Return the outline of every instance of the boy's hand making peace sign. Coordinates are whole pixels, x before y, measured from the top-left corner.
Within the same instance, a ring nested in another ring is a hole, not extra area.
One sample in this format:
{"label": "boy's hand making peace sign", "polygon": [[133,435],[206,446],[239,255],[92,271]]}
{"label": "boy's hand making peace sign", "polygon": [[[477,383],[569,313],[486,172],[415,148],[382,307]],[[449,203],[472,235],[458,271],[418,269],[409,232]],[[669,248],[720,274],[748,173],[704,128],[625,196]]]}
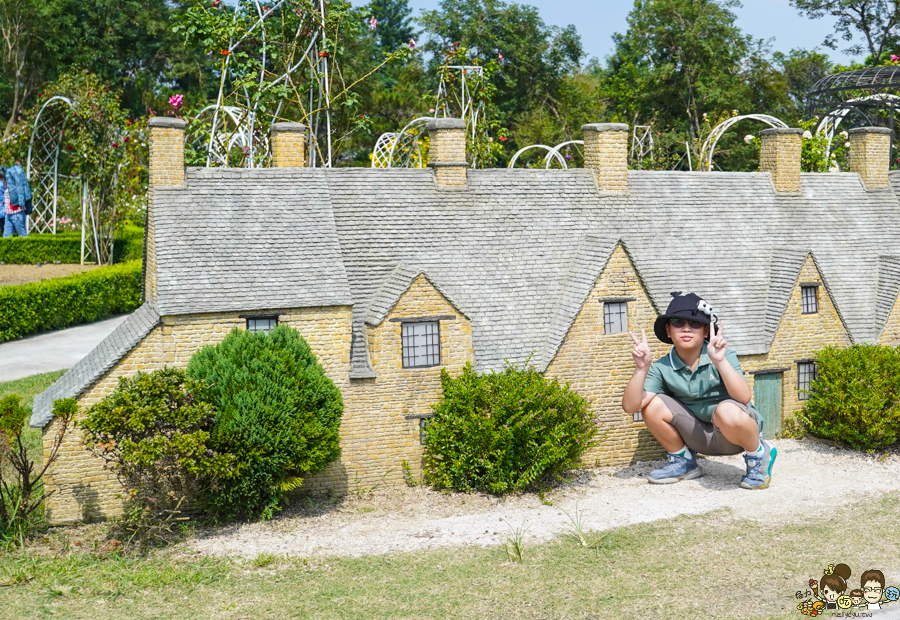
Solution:
{"label": "boy's hand making peace sign", "polygon": [[724,361],[727,348],[727,342],[723,336],[724,326],[720,325],[717,330],[714,324],[710,323],[710,330],[709,341],[707,345],[707,354],[711,361],[718,367],[718,364]]}
{"label": "boy's hand making peace sign", "polygon": [[652,357],[647,340],[645,329],[642,329],[642,341],[638,340],[632,331],[628,332],[635,345],[632,351],[632,355],[637,369],[642,370],[649,367],[652,362]]}

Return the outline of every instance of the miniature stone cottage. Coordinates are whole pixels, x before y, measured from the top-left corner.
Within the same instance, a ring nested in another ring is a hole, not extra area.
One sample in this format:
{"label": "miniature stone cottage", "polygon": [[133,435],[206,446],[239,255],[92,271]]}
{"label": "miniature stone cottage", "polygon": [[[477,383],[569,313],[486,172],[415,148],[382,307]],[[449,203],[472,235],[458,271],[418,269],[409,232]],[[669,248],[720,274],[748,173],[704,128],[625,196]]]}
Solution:
{"label": "miniature stone cottage", "polygon": [[[305,168],[305,127],[281,122],[272,128],[273,169],[184,168],[184,122],[158,117],[150,120],[151,154],[143,305],[81,362],[35,399],[31,424],[51,439],[55,426],[51,411],[54,399],[73,396],[87,406],[113,391],[120,376],[186,363],[198,347],[221,340],[231,328],[259,330],[286,322],[302,334],[344,396],[341,459],[305,484],[315,489],[402,482],[401,461],[420,467],[423,428],[440,393],[440,368],[457,374],[467,361],[486,372],[529,360],[540,370],[567,381],[591,401],[609,437],[586,458],[590,464],[618,464],[662,456],[662,450],[640,422],[621,412],[620,397],[633,368],[628,330],[648,329],[673,292],[694,290],[714,305],[731,346],[737,350],[771,434],[802,405],[803,391],[814,375],[813,353],[825,346],[865,342],[900,343],[900,204],[900,173],[888,173],[890,138],[886,129],[864,128],[851,131],[851,173],[801,174],[799,128],[762,131],[761,173],[700,173],[627,170],[627,125],[585,125],[585,169],[472,169],[465,164],[465,124],[457,119],[431,121],[429,169]],[[56,524],[118,511],[118,483],[72,432],[46,483],[56,492],[47,503],[48,519]],[[661,343],[651,344],[655,358],[667,351]]]}

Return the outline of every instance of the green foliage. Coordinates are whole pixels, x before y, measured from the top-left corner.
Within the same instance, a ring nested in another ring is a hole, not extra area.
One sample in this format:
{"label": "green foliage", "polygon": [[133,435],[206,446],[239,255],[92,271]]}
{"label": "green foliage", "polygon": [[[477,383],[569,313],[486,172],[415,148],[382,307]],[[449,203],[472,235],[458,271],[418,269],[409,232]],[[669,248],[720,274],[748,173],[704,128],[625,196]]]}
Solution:
{"label": "green foliage", "polygon": [[134,377],[121,378],[114,392],[89,408],[79,426],[84,432],[86,446],[107,462],[128,492],[123,525],[131,536],[137,536],[144,545],[172,533],[171,527],[182,519],[183,504],[198,502],[201,493],[234,470],[234,456],[211,450],[210,433],[215,417],[215,410],[209,402],[206,385],[187,376],[185,370],[167,367],[148,374],[139,371]]}
{"label": "green foliage", "polygon": [[57,419],[56,430],[44,454],[30,450],[25,432],[30,411],[20,404],[20,396],[10,395],[0,399],[0,540],[7,544],[23,545],[25,536],[36,524],[36,512],[47,496],[42,483],[43,476],[56,459],[63,439],[78,408],[75,399],[64,399],[54,402],[53,413]]}
{"label": "green foliage", "polygon": [[298,487],[306,475],[319,471],[339,456],[339,429],[343,408],[342,394],[327,376],[306,342],[295,329],[281,324],[268,334],[235,329],[218,345],[205,347],[192,356],[187,374],[209,385],[211,399],[218,412],[210,440],[216,451],[235,455],[237,465],[234,473],[208,492],[204,502],[208,511],[219,519],[260,516],[269,518],[285,504],[287,491]]}
{"label": "green foliage", "polygon": [[[63,263],[72,264],[79,263],[81,259],[81,238],[79,232],[67,231],[55,234],[31,234],[27,237],[0,238],[0,263],[12,264]],[[129,225],[124,227],[114,242],[114,262],[118,263],[142,259],[144,228]]]}
{"label": "green foliage", "polygon": [[[898,43],[896,29],[900,16],[900,4],[895,0],[883,0],[875,2],[868,0],[791,0],[792,5],[810,18],[817,19],[827,16],[833,20],[833,28],[843,41],[851,42],[855,33],[859,42],[851,44],[844,52],[853,55],[869,54],[868,60],[873,64],[878,64],[888,52],[891,46]],[[823,44],[832,49],[837,49],[838,43],[834,35],[828,35]]]}
{"label": "green foliage", "polygon": [[900,437],[900,349],[878,345],[857,344],[845,349],[828,347],[819,352],[816,359],[818,378],[814,380],[809,397],[797,418],[810,434],[846,443],[857,449],[870,451],[885,448],[895,443]]}
{"label": "green foliage", "polygon": [[598,426],[589,403],[567,385],[562,385],[555,379],[546,379],[532,367],[520,368],[510,365],[501,373],[477,374],[468,363],[460,376],[453,379],[444,369],[441,376],[444,397],[434,407],[434,417],[428,426],[425,453],[425,480],[437,488],[464,491],[484,491],[496,494],[524,491],[549,475],[557,475],[570,468],[598,439]]}
{"label": "green foliage", "polygon": [[51,279],[35,283],[0,288],[0,343],[43,331],[54,330],[99,320],[115,314],[131,312],[140,305],[141,287],[141,261],[133,261],[120,265],[98,268],[89,272],[62,278]]}

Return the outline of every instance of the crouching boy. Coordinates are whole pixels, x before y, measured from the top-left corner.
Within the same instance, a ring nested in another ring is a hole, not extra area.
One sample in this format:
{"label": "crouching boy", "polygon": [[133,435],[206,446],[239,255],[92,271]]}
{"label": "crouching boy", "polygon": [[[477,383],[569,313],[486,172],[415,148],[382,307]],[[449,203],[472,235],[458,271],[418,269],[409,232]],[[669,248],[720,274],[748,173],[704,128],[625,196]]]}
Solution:
{"label": "crouching boy", "polygon": [[665,313],[656,320],[654,330],[658,339],[673,346],[666,355],[653,362],[644,330],[641,341],[631,332],[635,370],[623,396],[622,407],[628,413],[641,412],[648,429],[669,453],[666,465],[649,473],[649,482],[659,484],[671,483],[703,476],[695,458],[698,452],[707,455],[732,455],[743,451],[747,470],[740,483],[741,488],[764,489],[768,487],[777,451],[762,440],[759,425],[759,414],[750,406],[751,390],[742,373],[736,353],[728,348],[721,326],[717,330],[711,307],[694,293],[684,295],[673,293],[674,298]]}

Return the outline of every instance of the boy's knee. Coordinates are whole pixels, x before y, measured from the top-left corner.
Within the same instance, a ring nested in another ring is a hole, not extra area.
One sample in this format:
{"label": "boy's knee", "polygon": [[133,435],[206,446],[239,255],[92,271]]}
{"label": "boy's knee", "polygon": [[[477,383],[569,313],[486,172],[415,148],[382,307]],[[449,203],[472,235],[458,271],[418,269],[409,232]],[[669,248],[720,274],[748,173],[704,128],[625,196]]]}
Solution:
{"label": "boy's knee", "polygon": [[724,426],[733,427],[739,427],[749,423],[752,421],[745,411],[733,402],[720,402],[716,408],[713,415],[713,423],[718,427]]}
{"label": "boy's knee", "polygon": [[659,418],[669,421],[672,417],[671,412],[665,402],[659,396],[655,396],[642,410],[642,414],[645,419],[648,417]]}

